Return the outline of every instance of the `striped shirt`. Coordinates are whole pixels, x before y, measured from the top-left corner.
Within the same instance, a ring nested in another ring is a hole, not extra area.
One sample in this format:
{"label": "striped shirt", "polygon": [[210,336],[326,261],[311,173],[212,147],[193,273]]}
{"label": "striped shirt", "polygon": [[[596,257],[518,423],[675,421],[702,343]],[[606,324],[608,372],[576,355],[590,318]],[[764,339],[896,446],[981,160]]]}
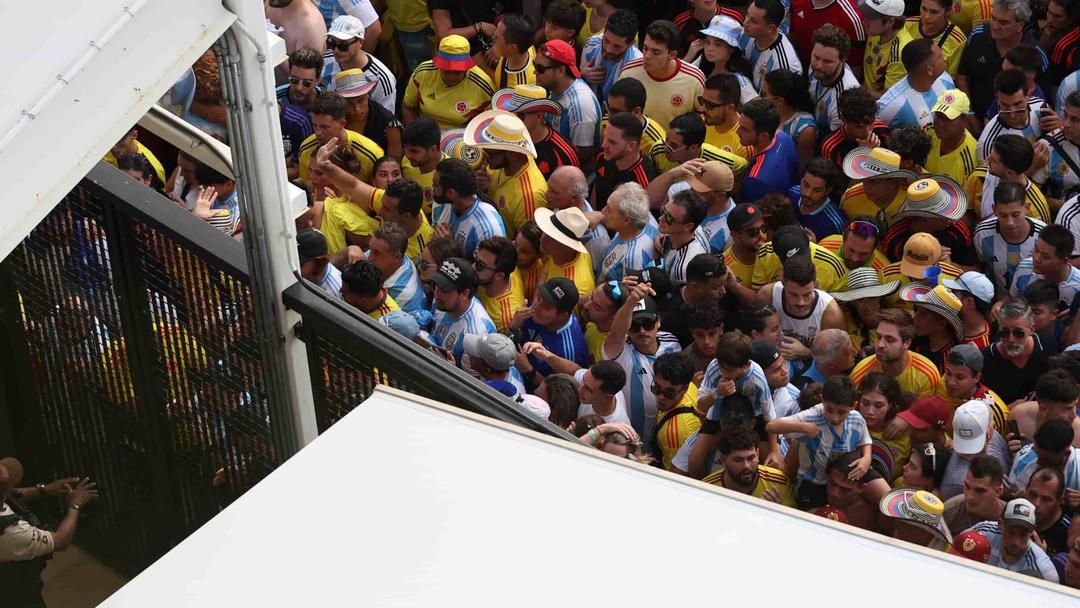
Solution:
{"label": "striped shirt", "polygon": [[437,122],[442,130],[463,127],[476,115],[489,108],[492,95],[495,91],[493,84],[485,72],[474,65],[459,83],[451,87],[446,85],[438,68],[429,60],[419,64],[410,77],[403,99],[404,105]]}
{"label": "striped shirt", "polygon": [[1073,256],[1080,256],[1080,195],[1071,198],[1064,202],[1057,215],[1055,223],[1067,228],[1072,232],[1075,242]]}
{"label": "striped shirt", "polygon": [[234,235],[238,231],[240,220],[240,212],[237,192],[234,190],[228,197],[220,198],[215,201],[211,206],[211,215],[206,221],[212,226],[230,236]]}
{"label": "striped shirt", "polygon": [[497,332],[503,333],[508,329],[517,309],[525,305],[526,295],[521,272],[515,270],[509,277],[510,284],[508,290],[497,296],[488,296],[488,287],[482,285],[476,292],[496,327]]}
{"label": "striped shirt", "polygon": [[294,161],[298,159],[301,144],[314,132],[310,117],[306,110],[287,101],[279,101],[279,120],[282,137],[283,150],[286,156]]}
{"label": "striped shirt", "polygon": [[448,223],[458,245],[462,247],[467,256],[473,256],[479,243],[483,240],[497,236],[506,237],[506,230],[502,218],[498,212],[492,205],[474,197],[474,203],[463,213],[459,213],[451,209],[449,214]]}
{"label": "striped shirt", "polygon": [[544,258],[543,276],[540,281],[545,281],[560,277],[568,278],[576,284],[580,298],[592,293],[596,286],[594,269],[591,256],[587,253],[578,253],[566,265],[560,265],[550,257]]}
{"label": "striped shirt", "polygon": [[950,21],[958,26],[966,33],[973,33],[972,30],[978,26],[991,20],[991,10],[992,4],[991,0],[958,0],[952,5],[952,10],[948,16]]}
{"label": "striped shirt", "polygon": [[529,47],[526,63],[520,69],[511,69],[509,63],[509,59],[504,57],[499,58],[496,65],[494,73],[494,83],[497,90],[508,88],[523,84],[536,84],[535,67],[534,69],[533,60],[535,52],[534,47]]}
{"label": "striped shirt", "polygon": [[611,240],[601,259],[600,269],[597,275],[597,284],[610,280],[620,281],[631,271],[646,268],[656,257],[655,244],[653,239],[642,229],[635,237],[625,240],[617,234],[615,238]]}
{"label": "striped shirt", "polygon": [[661,80],[657,80],[646,72],[643,59],[636,59],[625,64],[618,79],[631,77],[640,81],[645,88],[647,96],[644,110],[647,115],[656,120],[659,125],[666,130],[674,117],[693,110],[698,97],[703,94],[705,78],[701,70],[676,58],[673,74]]}
{"label": "striped shirt", "polygon": [[973,242],[977,256],[984,267],[984,273],[993,280],[999,293],[1006,293],[1011,286],[1015,272],[1021,261],[1030,256],[1040,232],[1047,224],[1032,218],[1026,218],[1029,228],[1027,237],[1019,243],[1009,243],[1000,232],[999,223],[997,217],[991,217],[978,224],[973,236]]}
{"label": "striped shirt", "polygon": [[384,280],[384,287],[403,310],[412,313],[426,309],[426,295],[418,274],[411,260],[404,256],[398,269],[390,276]]}
{"label": "striped shirt", "polygon": [[556,120],[557,130],[562,137],[569,143],[580,148],[598,147],[600,138],[599,127],[602,114],[599,102],[592,90],[582,79],[578,78],[564,91],[559,94],[552,94],[551,98],[562,106],[562,111]]}
{"label": "striped shirt", "polygon": [[942,73],[935,81],[927,92],[919,92],[912,88],[906,76],[901,80],[887,89],[877,103],[877,119],[887,124],[893,129],[905,126],[917,126],[925,128],[933,123],[933,114],[932,109],[940,95],[946,91],[956,88],[952,79],[947,73]]}
{"label": "striped shirt", "polygon": [[708,216],[701,222],[701,229],[704,233],[709,243],[711,252],[717,254],[723,253],[730,239],[730,229],[726,220],[735,207],[735,204],[730,203],[727,208],[717,214]]}
{"label": "striped shirt", "polygon": [[1070,94],[1080,89],[1080,69],[1065,77],[1063,81],[1059,84],[1056,95],[1056,108],[1059,115],[1063,120],[1065,117],[1065,112],[1066,100]]}
{"label": "striped shirt", "polygon": [[1027,126],[1022,129],[1014,129],[1002,123],[1000,114],[989,120],[978,139],[977,148],[977,155],[980,162],[985,163],[997,137],[1007,134],[1014,134],[1023,137],[1033,144],[1043,134],[1039,124],[1041,107],[1047,106],[1046,102],[1040,99],[1031,99],[1028,103],[1029,113]]}
{"label": "striped shirt", "polygon": [[[598,274],[600,269],[600,264],[611,241],[611,236],[608,232],[606,227],[602,222],[591,228],[583,235],[581,241],[585,246],[588,253],[592,261],[594,275]],[[655,237],[656,232],[648,229],[652,227],[652,223],[656,220],[649,215],[650,224],[646,228],[650,237]],[[583,201],[584,213],[591,213],[593,209],[588,201]]]}
{"label": "striped shirt", "polygon": [[742,50],[744,56],[750,63],[752,67],[751,73],[753,85],[760,92],[766,74],[777,69],[784,69],[800,75],[804,69],[793,45],[785,34],[778,32],[778,37],[771,45],[764,49],[759,49],[756,40],[751,38],[747,40]]}
{"label": "striped shirt", "polygon": [[602,51],[603,31],[590,37],[583,47],[581,54],[580,68],[585,69],[599,66],[604,68],[605,78],[602,83],[589,85],[596,98],[606,101],[610,90],[626,64],[642,57],[640,49],[635,45],[629,45],[625,53],[620,58],[613,60],[604,59]]}
{"label": "striped shirt", "polygon": [[[1059,308],[1065,309],[1071,306],[1076,296],[1080,291],[1080,270],[1070,264],[1067,268],[1069,273],[1065,280],[1057,284],[1059,292]],[[1015,297],[1021,296],[1029,284],[1036,279],[1046,280],[1043,276],[1034,272],[1032,258],[1028,257],[1021,261],[1015,271],[1013,283],[1010,289],[1010,294]]]}
{"label": "striped shirt", "polygon": [[1029,539],[1027,548],[1023,555],[1012,563],[1006,562],[1002,555],[1002,540],[998,521],[984,521],[968,529],[980,533],[990,543],[991,553],[986,565],[995,566],[1007,570],[1031,576],[1055,583],[1059,582],[1059,577],[1057,571],[1052,562],[1043,549]]}
{"label": "striped shirt", "polygon": [[[838,258],[843,260],[843,234],[836,234],[824,238],[819,241],[819,246],[831,252]],[[890,263],[887,257],[882,253],[880,249],[875,249],[872,255],[863,265],[873,267],[878,273],[880,278],[883,271]]]}
{"label": "striped shirt", "polygon": [[[988,172],[988,168],[985,164],[977,167],[968,177],[963,185],[968,196],[969,208],[975,208],[977,204],[980,220],[993,216],[993,194],[1001,179],[993,175]],[[1048,223],[1051,218],[1049,204],[1042,191],[1031,179],[1027,179],[1025,187],[1028,216]]]}
{"label": "striped shirt", "polygon": [[809,127],[817,128],[816,122],[813,115],[803,111],[796,111],[789,119],[781,123],[780,129],[791,137],[793,141],[798,142],[801,135],[804,130]]}
{"label": "striped shirt", "polygon": [[827,483],[826,469],[830,461],[836,456],[857,450],[863,446],[872,445],[872,439],[868,428],[861,414],[857,411],[851,411],[844,420],[839,430],[829,423],[824,414],[824,405],[820,403],[808,409],[788,417],[789,421],[814,424],[819,431],[816,436],[810,437],[802,433],[787,433],[788,440],[799,445],[799,457],[798,480],[823,485]]}
{"label": "striped shirt", "polygon": [[[791,507],[796,507],[794,487],[784,472],[778,469],[759,464],[758,469],[757,479],[750,495],[756,498],[765,499],[766,495],[774,493],[780,496],[779,504]],[[704,483],[722,487],[725,473],[725,469],[721,467],[701,480]]]}
{"label": "striped shirt", "polygon": [[324,275],[316,284],[335,299],[343,301],[343,298],[340,292],[341,288],[341,272],[332,264],[328,263]]}
{"label": "striped shirt", "polygon": [[849,65],[862,65],[864,49],[867,37],[863,23],[863,17],[856,5],[855,0],[833,0],[820,7],[812,0],[792,0],[789,11],[791,39],[800,57],[810,58],[813,46],[813,34],[823,25],[827,23],[835,25],[846,33],[852,44],[847,60]]}
{"label": "striped shirt", "polygon": [[463,335],[468,334],[484,334],[496,332],[494,324],[481,303],[476,298],[472,298],[468,307],[462,315],[457,317],[452,316],[446,311],[436,310],[434,314],[433,329],[431,333],[434,343],[453,353],[459,365],[463,354]]}
{"label": "striped shirt", "polygon": [[326,28],[329,29],[335,17],[342,15],[349,15],[360,19],[364,27],[368,27],[378,20],[378,14],[369,0],[310,0],[317,6],[325,21]]}
{"label": "striped shirt", "polygon": [[[860,83],[850,68],[845,63],[841,77],[834,83],[827,85],[811,75],[809,86],[810,95],[814,105],[814,114],[820,138],[837,130],[840,126],[840,118],[838,110],[838,99],[840,94],[846,90],[859,87]],[[844,2],[847,0],[835,0],[839,2]]]}
{"label": "striped shirt", "polygon": [[625,343],[620,353],[614,357],[609,357],[605,349],[603,358],[614,360],[622,366],[626,374],[626,383],[622,391],[628,407],[631,424],[641,437],[651,437],[657,421],[657,413],[658,409],[655,398],[650,389],[653,381],[653,364],[658,357],[664,354],[680,352],[681,347],[674,335],[667,332],[658,331],[656,337],[658,347],[654,354],[642,354],[629,342]]}
{"label": "striped shirt", "polygon": [[[960,61],[967,39],[965,33],[953,23],[947,23],[945,29],[933,38],[934,42],[942,51],[946,66],[946,72],[955,78],[958,74]],[[926,37],[920,29],[920,20],[918,16],[908,17],[905,27],[913,41]]]}
{"label": "striped shirt", "polygon": [[904,46],[911,41],[911,35],[904,29],[899,29],[893,39],[886,43],[882,43],[879,35],[870,36],[867,41],[863,64],[864,72],[864,81],[871,92],[880,93],[891,88],[902,80],[906,78],[906,70],[901,61],[901,53]]}
{"label": "striped shirt", "polygon": [[533,218],[536,208],[546,207],[547,182],[533,159],[527,158],[527,162],[516,175],[508,175],[504,169],[489,169],[491,183],[489,193],[504,221],[508,238],[513,239],[520,227]]}
{"label": "striped shirt", "polygon": [[[1058,147],[1050,145],[1050,159],[1047,165],[1048,178],[1056,187],[1057,193],[1063,193],[1069,189],[1080,185],[1080,179],[1070,165],[1069,160],[1073,165],[1080,166],[1080,146],[1068,140],[1063,131],[1057,130],[1050,135],[1065,154],[1058,151]],[[1059,199],[1062,194],[1058,194]]]}
{"label": "striped shirt", "polygon": [[815,210],[808,212],[801,206],[801,185],[794,185],[788,191],[788,198],[792,203],[796,219],[802,226],[811,230],[819,242],[830,235],[838,235],[843,232],[847,224],[847,218],[834,201],[828,199]]}
{"label": "striped shirt", "polygon": [[[705,161],[719,161],[727,165],[731,170],[737,181],[749,166],[747,159],[733,151],[728,151],[709,143],[703,143],[701,147],[700,158]],[[649,156],[658,172],[662,173],[674,168],[679,164],[669,160],[665,153],[664,142],[659,142],[650,149]]]}
{"label": "striped shirt", "polygon": [[[816,243],[810,242],[811,260],[815,267],[817,276],[817,286],[821,291],[830,292],[845,291],[847,284],[847,269],[842,260]],[[782,275],[782,264],[773,249],[773,245],[771,241],[759,247],[753,273],[751,288],[756,290],[769,283],[776,281]]]}
{"label": "striped shirt", "polygon": [[[549,351],[558,357],[572,361],[583,368],[589,365],[589,352],[581,326],[576,316],[571,314],[566,322],[559,328],[553,331],[537,323],[531,318],[525,320],[522,326],[522,332],[526,342],[539,342]],[[543,376],[553,373],[551,366],[545,361],[533,356],[529,357],[532,367]]]}
{"label": "striped shirt", "polygon": [[[752,405],[755,416],[761,416],[766,422],[776,417],[773,397],[763,370],[756,362],[751,361],[748,369],[743,375],[733,380],[737,393],[749,399]],[[707,367],[698,395],[712,394],[724,379],[721,373],[719,362],[714,358]],[[724,405],[724,397],[713,395],[715,399],[706,416],[707,420],[716,421],[720,420]]]}
{"label": "striped shirt", "polygon": [[[376,85],[370,94],[370,99],[384,108],[393,115],[396,115],[397,89],[397,79],[393,72],[375,56],[370,54],[365,54],[368,60],[362,71],[375,79]],[[336,91],[336,74],[342,71],[331,50],[327,50],[324,56],[324,67],[321,84],[326,91]]]}
{"label": "striped shirt", "polygon": [[[345,131],[350,147],[359,159],[360,171],[353,175],[364,182],[370,182],[371,175],[375,162],[385,154],[382,148],[365,136],[354,131],[346,129]],[[298,162],[300,179],[306,181],[310,178],[310,160],[312,156],[322,145],[314,133],[301,143]]]}
{"label": "striped shirt", "polygon": [[1059,81],[1075,70],[1080,66],[1080,54],[1078,50],[1080,46],[1080,27],[1074,24],[1072,28],[1058,39],[1054,45],[1049,58],[1049,76],[1052,81]]}
{"label": "striped shirt", "polygon": [[554,171],[560,167],[569,165],[580,166],[580,162],[577,155],[576,148],[568,143],[556,130],[549,128],[547,137],[534,143],[537,154],[535,161],[536,165],[546,181]]}
{"label": "striped shirt", "polygon": [[[918,397],[930,396],[935,394],[941,381],[941,376],[933,362],[924,356],[914,352],[908,351],[906,368],[895,378],[902,390]],[[854,384],[859,385],[870,372],[883,372],[883,367],[875,354],[865,358],[857,363],[850,375]]]}
{"label": "striped shirt", "polygon": [[[1008,476],[1008,482],[1012,489],[1018,492],[1024,492],[1032,476],[1041,466],[1038,461],[1038,453],[1034,450],[1035,444],[1031,443],[1021,448],[1014,458],[1012,468]],[[1080,449],[1069,445],[1069,453],[1064,466],[1065,488],[1080,492]]]}
{"label": "striped shirt", "polygon": [[676,288],[686,284],[686,269],[691,260],[699,254],[710,252],[710,242],[700,226],[694,231],[691,239],[680,247],[673,248],[670,238],[665,235],[663,239],[663,267],[667,272],[672,283]]}

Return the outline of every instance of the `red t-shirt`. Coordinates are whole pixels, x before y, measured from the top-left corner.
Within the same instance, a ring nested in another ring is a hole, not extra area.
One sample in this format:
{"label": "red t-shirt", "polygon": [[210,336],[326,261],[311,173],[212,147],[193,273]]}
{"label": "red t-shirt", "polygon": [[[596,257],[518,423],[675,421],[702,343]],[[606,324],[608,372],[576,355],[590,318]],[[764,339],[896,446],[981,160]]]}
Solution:
{"label": "red t-shirt", "polygon": [[814,32],[824,24],[831,23],[847,33],[852,43],[851,49],[846,63],[859,73],[862,68],[866,36],[862,23],[862,17],[853,0],[834,0],[825,8],[814,8],[812,0],[792,0],[790,15],[790,39],[804,65],[809,67],[813,41]]}

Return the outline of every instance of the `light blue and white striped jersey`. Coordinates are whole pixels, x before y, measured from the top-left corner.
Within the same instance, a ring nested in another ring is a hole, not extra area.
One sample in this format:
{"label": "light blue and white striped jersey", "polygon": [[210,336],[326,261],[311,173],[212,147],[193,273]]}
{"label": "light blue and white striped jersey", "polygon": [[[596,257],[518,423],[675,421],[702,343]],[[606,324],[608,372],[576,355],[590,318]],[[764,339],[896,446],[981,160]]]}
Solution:
{"label": "light blue and white striped jersey", "polygon": [[[593,275],[599,274],[602,259],[611,241],[611,236],[602,222],[586,231],[581,240],[585,246],[593,263]],[[584,201],[584,212],[589,213],[594,211],[588,201]],[[655,221],[650,214],[650,220]]]}
{"label": "light blue and white striped jersey", "polygon": [[388,291],[393,299],[402,310],[412,313],[426,309],[426,295],[418,274],[412,262],[408,257],[404,256],[401,265],[391,276],[386,278],[383,285]]}
{"label": "light blue and white striped jersey", "polygon": [[341,280],[341,272],[332,264],[328,263],[326,271],[322,278],[317,284],[321,288],[328,293],[334,298],[343,301],[343,298],[340,292],[342,283]]}
{"label": "light blue and white striped jersey", "polygon": [[808,127],[817,127],[814,116],[804,111],[796,111],[789,119],[781,123],[780,129],[789,135],[794,142],[798,143],[799,138],[803,130]]}
{"label": "light blue and white striped jersey", "polygon": [[598,147],[600,139],[599,127],[602,114],[596,95],[582,79],[578,78],[561,94],[550,97],[560,103],[563,109],[557,118],[554,126],[559,133],[568,143],[580,147]]}
{"label": "light blue and white striped jersey", "polygon": [[978,224],[973,234],[973,243],[978,257],[984,268],[984,274],[993,280],[999,293],[1009,292],[1016,269],[1022,261],[1030,256],[1040,232],[1046,223],[1033,218],[1026,218],[1030,227],[1029,236],[1021,243],[1010,243],[1000,234],[998,218],[992,216]]}
{"label": "light blue and white striped jersey", "polygon": [[1079,70],[1068,75],[1059,85],[1057,90],[1055,106],[1060,117],[1064,120],[1066,101],[1067,97],[1073,92],[1080,90],[1080,70]]}
{"label": "light blue and white striped jersey", "polygon": [[946,91],[955,88],[954,82],[947,72],[943,72],[927,92],[923,93],[912,88],[906,76],[886,91],[877,102],[877,119],[887,124],[893,129],[911,125],[925,127],[933,122],[933,114],[932,109],[940,95]]}
{"label": "light blue and white striped jersey", "polygon": [[756,41],[751,38],[744,36],[743,47],[743,56],[747,58],[752,67],[752,83],[756,90],[761,90],[765,75],[769,72],[779,69],[785,69],[797,74],[801,74],[803,70],[801,62],[795,49],[785,34],[780,32],[775,42],[764,50],[758,50]]}
{"label": "light blue and white striped jersey", "polygon": [[710,252],[721,255],[726,248],[730,237],[730,231],[727,222],[727,218],[735,206],[734,201],[731,201],[727,208],[715,215],[708,215],[702,222],[700,228],[704,233],[709,244]]}
{"label": "light blue and white striped jersey", "polygon": [[672,283],[676,287],[680,287],[686,283],[686,269],[691,260],[698,255],[704,253],[710,253],[710,242],[702,228],[698,226],[693,234],[693,238],[681,247],[676,249],[671,247],[670,239],[664,237],[663,267],[667,272]]}
{"label": "light blue and white striped jersey", "polygon": [[460,365],[463,352],[463,335],[468,334],[479,334],[496,333],[496,328],[479,299],[474,297],[465,313],[458,317],[454,317],[444,311],[436,310],[434,314],[432,336],[434,343],[446,349],[454,354],[456,360]]}
{"label": "light blue and white striped jersey", "polygon": [[809,85],[809,92],[815,108],[814,113],[815,119],[818,129],[818,136],[819,142],[840,127],[840,119],[838,111],[838,98],[841,93],[846,90],[859,87],[860,83],[850,68],[845,63],[843,73],[839,79],[831,85],[826,85],[819,81],[811,74]]}
{"label": "light blue and white striped jersey", "polygon": [[[1034,448],[1034,444],[1028,444],[1021,448],[1013,460],[1013,465],[1008,477],[1008,482],[1014,491],[1023,492],[1035,471],[1039,469],[1038,456]],[[1080,449],[1070,446],[1070,453],[1064,468],[1065,487],[1080,492]]]}
{"label": "light blue and white striped jersey", "polygon": [[[740,377],[734,381],[736,392],[748,398],[751,402],[756,416],[762,416],[765,422],[776,418],[773,397],[763,370],[756,362],[751,361],[749,369]],[[698,395],[712,393],[723,379],[718,361],[714,358],[707,368]],[[718,396],[707,414],[707,420],[720,421],[724,398]]]}
{"label": "light blue and white striped jersey", "polygon": [[1072,197],[1064,202],[1057,214],[1055,223],[1068,229],[1072,232],[1075,242],[1073,256],[1080,256],[1080,195]]}
{"label": "light blue and white striped jersey", "polygon": [[1024,129],[1013,129],[1002,123],[1000,113],[988,122],[979,137],[977,144],[977,156],[980,163],[986,163],[994,142],[999,135],[1012,134],[1019,135],[1033,143],[1043,134],[1039,125],[1040,111],[1042,107],[1046,106],[1046,102],[1040,99],[1031,99],[1028,104],[1029,109],[1028,124]]}
{"label": "light blue and white striped jersey", "polygon": [[450,205],[446,205],[450,210],[448,215],[445,210],[438,211],[441,215],[440,220],[446,218],[456,242],[470,258],[474,256],[479,243],[485,239],[498,236],[505,237],[506,233],[505,225],[501,216],[494,206],[475,197],[474,202],[465,213],[458,214]]}
{"label": "light blue and white striped jersey", "polygon": [[[667,332],[659,331],[656,337],[659,346],[654,354],[648,355],[641,353],[629,342],[625,343],[622,352],[616,357],[612,359],[622,366],[626,374],[626,384],[622,390],[629,412],[631,424],[641,437],[651,437],[657,421],[657,413],[658,409],[655,398],[650,388],[653,381],[653,364],[657,357],[669,353],[677,353],[681,351],[681,347],[675,336]],[[609,359],[605,348],[603,355],[605,359]]]}
{"label": "light blue and white striped jersey", "polygon": [[1006,570],[1031,576],[1055,583],[1060,582],[1057,570],[1043,549],[1029,540],[1027,549],[1023,555],[1012,563],[1006,562],[1002,557],[1002,548],[1001,533],[998,521],[984,521],[968,529],[979,533],[987,539],[991,549],[991,553],[987,565],[1002,568]]}
{"label": "light blue and white striped jersey", "polygon": [[[1057,285],[1059,292],[1059,307],[1064,309],[1070,307],[1074,299],[1080,291],[1080,270],[1073,266],[1069,266],[1069,274],[1066,279]],[[1032,258],[1028,257],[1023,260],[1017,268],[1014,277],[1013,282],[1009,293],[1015,297],[1021,296],[1030,282],[1035,279],[1045,279],[1042,275],[1034,273]]]}
{"label": "light blue and white striped jersey", "polygon": [[798,476],[800,480],[822,485],[827,483],[826,470],[828,464],[834,456],[857,450],[862,446],[872,444],[872,439],[865,421],[859,412],[852,410],[845,419],[839,433],[825,418],[823,404],[819,404],[786,418],[791,421],[812,423],[820,430],[816,437],[809,437],[802,433],[788,433],[788,440],[798,444],[800,458]]}
{"label": "light blue and white striped jersey", "polygon": [[[774,409],[777,417],[781,418],[792,415],[799,412],[798,399],[800,390],[790,383],[785,386],[776,389],[773,394]],[[781,456],[786,456],[791,445],[782,434],[778,439],[778,445],[780,450]]]}
{"label": "light blue and white striped jersey", "polygon": [[365,29],[378,19],[378,14],[369,0],[311,0],[318,8],[324,19],[327,29],[329,29],[335,17],[345,14],[353,16],[361,20]]}
{"label": "light blue and white striped jersey", "polygon": [[656,256],[654,240],[643,230],[631,239],[625,240],[618,236],[611,240],[608,247],[603,255],[596,282],[598,284],[611,280],[621,281],[623,277],[631,271],[646,268],[655,260]]}
{"label": "light blue and white striped jersey", "polygon": [[1080,179],[1069,163],[1070,159],[1074,165],[1080,166],[1080,147],[1068,140],[1063,131],[1059,130],[1051,135],[1068,157],[1068,161],[1056,146],[1050,146],[1050,159],[1046,167],[1048,179],[1056,185],[1059,192],[1064,192],[1070,188],[1080,185]]}
{"label": "light blue and white striped jersey", "polygon": [[582,70],[599,66],[604,68],[606,76],[604,82],[593,85],[589,85],[595,96],[602,104],[606,104],[609,91],[621,72],[626,63],[642,57],[642,53],[636,45],[629,45],[622,58],[611,61],[603,59],[602,52],[602,45],[603,31],[591,36],[587,41],[582,50],[580,64]]}

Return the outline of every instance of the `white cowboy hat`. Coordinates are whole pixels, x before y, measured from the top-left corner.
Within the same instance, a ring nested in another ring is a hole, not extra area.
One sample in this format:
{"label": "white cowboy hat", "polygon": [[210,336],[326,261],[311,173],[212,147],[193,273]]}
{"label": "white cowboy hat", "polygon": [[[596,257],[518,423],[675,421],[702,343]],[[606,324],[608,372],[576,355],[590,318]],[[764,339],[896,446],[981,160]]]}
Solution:
{"label": "white cowboy hat", "polygon": [[500,150],[525,154],[534,159],[536,158],[536,150],[527,129],[521,119],[514,114],[503,110],[488,110],[474,117],[468,124],[465,129],[464,139],[466,144],[475,146],[487,150]]}
{"label": "white cowboy hat", "polygon": [[589,221],[581,210],[575,207],[553,211],[547,208],[542,207],[536,209],[534,216],[535,221],[543,233],[560,243],[583,253],[587,252],[585,245],[580,241],[589,228]]}

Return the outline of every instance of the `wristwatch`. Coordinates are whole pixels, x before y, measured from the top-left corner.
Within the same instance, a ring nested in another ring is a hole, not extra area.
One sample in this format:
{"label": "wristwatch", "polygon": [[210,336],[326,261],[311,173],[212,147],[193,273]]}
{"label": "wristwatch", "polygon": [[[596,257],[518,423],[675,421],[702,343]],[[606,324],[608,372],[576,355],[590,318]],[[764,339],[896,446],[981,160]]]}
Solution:
{"label": "wristwatch", "polygon": [[36,490],[39,492],[39,496],[42,497],[46,496],[47,492],[45,483],[39,483],[35,485]]}

